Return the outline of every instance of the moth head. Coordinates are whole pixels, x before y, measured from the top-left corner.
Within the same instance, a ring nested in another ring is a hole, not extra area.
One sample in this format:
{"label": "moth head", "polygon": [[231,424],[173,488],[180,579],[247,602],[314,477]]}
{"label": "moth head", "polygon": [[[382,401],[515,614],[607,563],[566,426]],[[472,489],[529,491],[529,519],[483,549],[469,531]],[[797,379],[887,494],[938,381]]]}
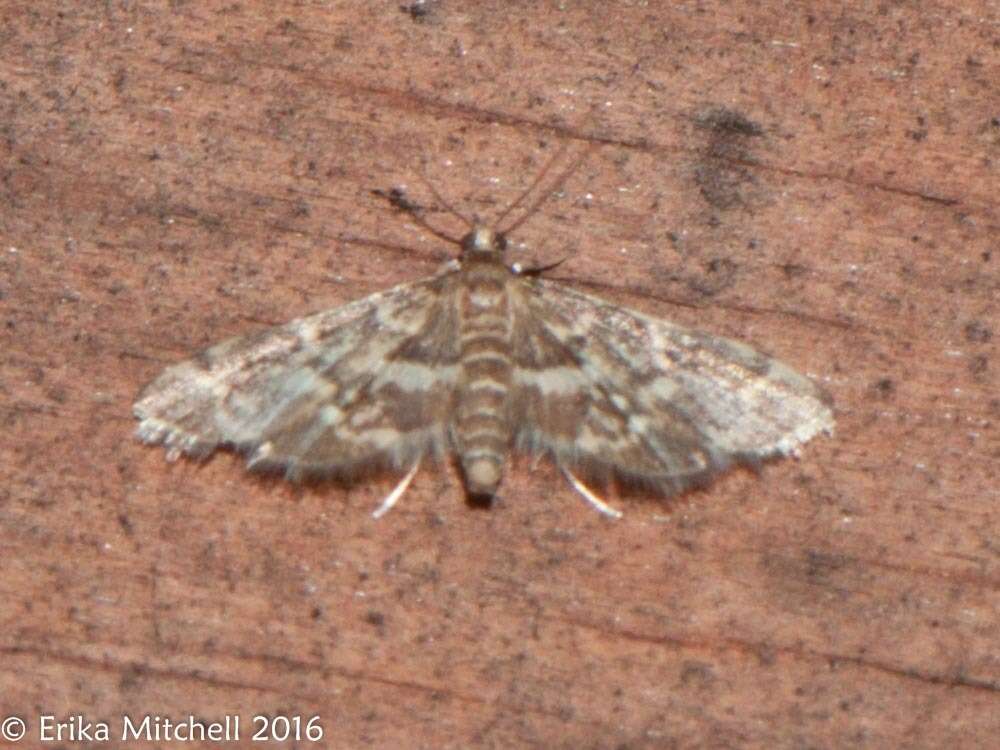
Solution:
{"label": "moth head", "polygon": [[492,258],[497,260],[501,258],[507,246],[506,236],[502,233],[496,232],[487,226],[476,224],[460,241],[463,260]]}

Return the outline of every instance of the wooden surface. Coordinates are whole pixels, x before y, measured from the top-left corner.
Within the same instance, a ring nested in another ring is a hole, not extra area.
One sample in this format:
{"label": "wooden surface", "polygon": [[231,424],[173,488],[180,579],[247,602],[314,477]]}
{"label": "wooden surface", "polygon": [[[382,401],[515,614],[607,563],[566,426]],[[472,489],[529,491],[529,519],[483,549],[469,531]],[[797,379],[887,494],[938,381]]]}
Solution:
{"label": "wooden surface", "polygon": [[[125,715],[211,720],[240,714],[247,748],[252,715],[321,717],[322,742],[271,742],[271,747],[988,747],[1000,733],[999,359],[1000,16],[994,3],[851,4],[796,12],[779,3],[622,3],[611,15],[605,3],[465,3],[177,2],[95,3],[11,2],[0,6],[0,418],[0,714],[24,717],[35,748],[42,714],[109,722],[112,747],[153,746],[116,740]],[[820,381],[836,399],[837,435],[807,444],[801,458],[733,474],[671,505],[629,499],[620,523],[599,518],[548,465],[511,468],[497,508],[468,509],[450,468],[423,470],[398,508],[377,523],[368,515],[392,483],[302,489],[251,476],[234,455],[174,464],[133,440],[132,402],[139,388],[165,366],[214,343],[429,274],[456,250],[422,234],[369,193],[406,185],[413,199],[432,205],[419,170],[461,211],[495,216],[567,141],[568,158],[598,144],[567,185],[520,230],[514,259],[540,263],[570,256],[552,275],[616,302],[753,343]]]}

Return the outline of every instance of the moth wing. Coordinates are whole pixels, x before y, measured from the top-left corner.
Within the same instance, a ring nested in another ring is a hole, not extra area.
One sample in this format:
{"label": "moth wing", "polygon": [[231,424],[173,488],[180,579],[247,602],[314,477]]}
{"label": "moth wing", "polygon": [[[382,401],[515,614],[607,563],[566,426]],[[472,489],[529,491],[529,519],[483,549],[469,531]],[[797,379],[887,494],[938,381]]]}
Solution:
{"label": "moth wing", "polygon": [[134,406],[138,437],[148,443],[166,445],[169,459],[181,455],[206,456],[222,445],[248,453],[251,467],[284,468],[291,477],[320,474],[345,475],[367,470],[408,466],[429,452],[444,451],[447,418],[455,385],[458,353],[457,321],[451,299],[453,276],[444,275],[404,285],[261,332],[230,339],[166,370],[143,390]]}
{"label": "moth wing", "polygon": [[525,279],[514,335],[515,385],[512,402],[519,429],[515,440],[520,451],[551,454],[557,463],[593,481],[605,482],[613,478],[655,489],[666,497],[703,482],[734,462],[754,464],[772,456],[787,455],[821,431],[832,432],[833,420],[829,399],[809,378],[739,342],[686,328],[602,300],[544,279]]}

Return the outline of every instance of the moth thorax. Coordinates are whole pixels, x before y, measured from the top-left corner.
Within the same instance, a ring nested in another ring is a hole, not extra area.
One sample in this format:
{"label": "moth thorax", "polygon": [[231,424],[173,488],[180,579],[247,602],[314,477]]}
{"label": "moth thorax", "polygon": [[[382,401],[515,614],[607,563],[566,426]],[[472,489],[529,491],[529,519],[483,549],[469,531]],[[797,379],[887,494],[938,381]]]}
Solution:
{"label": "moth thorax", "polygon": [[464,256],[476,256],[499,255],[506,247],[506,239],[502,233],[498,233],[486,226],[477,225],[461,239],[461,245]]}

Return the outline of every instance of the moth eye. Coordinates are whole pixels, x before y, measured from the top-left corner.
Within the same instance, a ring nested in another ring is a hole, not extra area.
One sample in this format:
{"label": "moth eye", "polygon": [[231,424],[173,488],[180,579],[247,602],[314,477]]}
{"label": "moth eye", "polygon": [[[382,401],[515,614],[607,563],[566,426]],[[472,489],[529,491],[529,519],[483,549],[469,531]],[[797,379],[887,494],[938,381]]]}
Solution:
{"label": "moth eye", "polygon": [[498,249],[502,251],[507,249],[507,240],[505,235],[501,234],[497,234],[495,237],[495,243]]}

